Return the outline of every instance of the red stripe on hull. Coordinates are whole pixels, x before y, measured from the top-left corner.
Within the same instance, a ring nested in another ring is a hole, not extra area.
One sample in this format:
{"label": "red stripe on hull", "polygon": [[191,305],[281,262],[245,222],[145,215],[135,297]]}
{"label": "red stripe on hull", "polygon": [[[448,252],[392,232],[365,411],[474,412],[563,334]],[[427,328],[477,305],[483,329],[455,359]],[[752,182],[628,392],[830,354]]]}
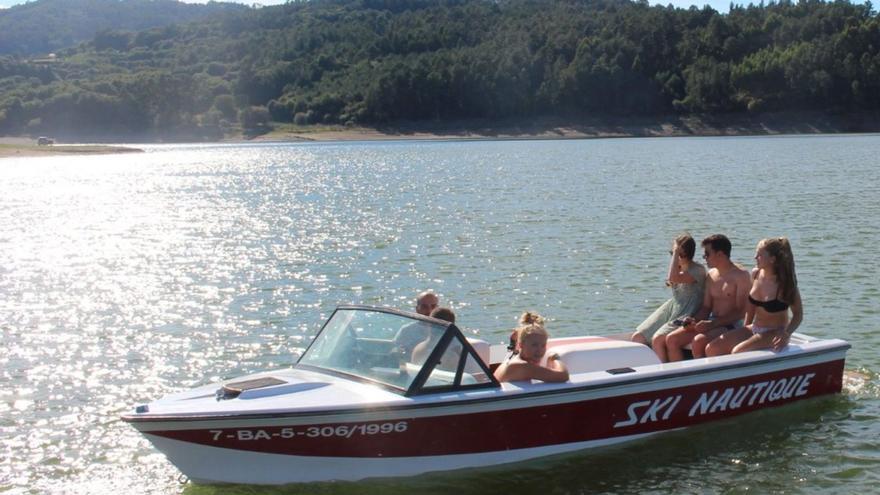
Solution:
{"label": "red stripe on hull", "polygon": [[562,404],[553,404],[487,412],[352,423],[328,423],[282,427],[271,427],[154,431],[147,433],[168,438],[215,447],[289,455],[339,457],[406,457],[478,453],[561,444],[648,433],[688,426],[789,403],[798,400],[841,391],[844,360],[839,360],[805,367],[704,384]]}

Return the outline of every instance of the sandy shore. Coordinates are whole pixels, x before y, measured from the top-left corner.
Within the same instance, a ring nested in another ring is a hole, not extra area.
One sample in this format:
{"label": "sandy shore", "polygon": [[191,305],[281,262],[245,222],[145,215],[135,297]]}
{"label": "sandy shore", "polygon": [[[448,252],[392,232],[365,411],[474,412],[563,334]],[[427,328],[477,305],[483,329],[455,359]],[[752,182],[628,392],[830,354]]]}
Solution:
{"label": "sandy shore", "polygon": [[128,147],[103,145],[66,145],[62,144],[45,146],[38,146],[33,139],[17,137],[0,137],[0,158],[11,157],[73,155],[104,154],[142,152],[140,149]]}
{"label": "sandy shore", "polygon": [[478,122],[436,124],[426,123],[404,123],[374,128],[334,126],[322,126],[294,128],[283,126],[268,133],[243,139],[247,141],[366,141],[389,140],[474,140],[497,139],[578,139],[601,138],[694,135],[688,132],[680,131],[670,126],[663,126],[653,129],[648,129],[636,126],[624,127],[612,127],[603,125],[585,126],[558,125],[538,122],[525,124],[509,123],[502,123],[494,125],[482,125]]}
{"label": "sandy shore", "polygon": [[334,126],[280,126],[269,133],[242,139],[248,141],[327,141],[429,139],[448,140],[489,139],[578,139],[635,137],[734,136],[796,134],[829,134],[871,132],[880,132],[880,119],[876,116],[832,116],[803,114],[769,114],[755,117],[746,115],[699,116],[648,118],[587,118],[572,122],[553,118],[512,120],[492,122],[478,121],[432,122],[404,122],[373,128]]}
{"label": "sandy shore", "polygon": [[[534,119],[510,119],[498,121],[474,120],[436,122],[401,122],[375,127],[354,127],[338,125],[297,126],[290,124],[276,124],[272,130],[254,135],[230,135],[221,141],[227,143],[245,142],[362,141],[397,140],[578,139],[640,137],[747,136],[800,134],[880,133],[880,114],[829,115],[814,113],[780,113],[755,116],[743,114],[700,116],[662,116],[649,118],[613,117],[580,118],[574,121],[551,117]],[[36,146],[34,139],[21,137],[0,137],[0,157],[117,153],[143,151],[135,148],[103,145],[70,145]],[[127,142],[138,142],[138,138],[130,138]]]}

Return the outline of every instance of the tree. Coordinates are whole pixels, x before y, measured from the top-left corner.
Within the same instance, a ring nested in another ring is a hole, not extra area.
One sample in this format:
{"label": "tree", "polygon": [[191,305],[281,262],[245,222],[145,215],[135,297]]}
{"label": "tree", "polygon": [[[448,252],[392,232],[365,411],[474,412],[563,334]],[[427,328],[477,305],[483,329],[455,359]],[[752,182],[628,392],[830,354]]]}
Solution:
{"label": "tree", "polygon": [[239,114],[239,121],[243,128],[247,130],[257,130],[265,128],[270,121],[270,116],[269,112],[265,107],[259,106],[250,106],[241,110]]}

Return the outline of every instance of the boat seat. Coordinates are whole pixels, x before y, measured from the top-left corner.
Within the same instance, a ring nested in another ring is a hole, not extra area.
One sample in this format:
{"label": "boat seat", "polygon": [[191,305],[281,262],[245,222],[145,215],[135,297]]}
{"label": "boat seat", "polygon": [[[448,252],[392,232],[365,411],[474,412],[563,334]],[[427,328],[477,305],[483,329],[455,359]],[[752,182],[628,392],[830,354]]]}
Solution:
{"label": "boat seat", "polygon": [[553,350],[548,352],[556,352],[571,374],[610,370],[627,367],[631,368],[635,367],[660,364],[658,357],[651,349],[642,344],[626,341],[598,337],[571,343],[555,343],[549,347]]}
{"label": "boat seat", "polygon": [[486,341],[479,339],[471,338],[467,338],[469,344],[473,347],[477,354],[480,359],[489,367],[490,361],[490,345]]}

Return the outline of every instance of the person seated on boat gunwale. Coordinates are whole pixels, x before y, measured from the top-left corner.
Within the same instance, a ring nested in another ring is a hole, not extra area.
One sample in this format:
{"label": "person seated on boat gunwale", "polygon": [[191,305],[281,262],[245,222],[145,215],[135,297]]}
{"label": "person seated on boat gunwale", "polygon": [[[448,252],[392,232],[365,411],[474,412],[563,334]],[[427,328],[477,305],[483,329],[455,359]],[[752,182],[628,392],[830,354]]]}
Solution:
{"label": "person seated on boat gunwale", "polygon": [[[444,334],[440,332],[429,332],[426,339],[416,345],[413,350],[410,361],[415,364],[423,364],[427,359],[433,350],[439,340]],[[441,358],[439,368],[446,370],[454,370],[457,365],[461,350],[461,346],[456,342],[451,342],[453,348],[446,351]],[[456,318],[455,313],[450,308],[444,307],[438,307],[430,313],[430,317],[454,323]]]}
{"label": "person seated on boat gunwale", "polygon": [[679,327],[674,322],[679,319],[696,313],[702,303],[706,277],[706,270],[702,265],[694,261],[696,244],[692,236],[688,234],[682,234],[674,239],[670,253],[671,257],[668,270],[666,284],[672,291],[672,297],[666,301],[641,323],[631,337],[631,341],[654,347],[653,341],[656,337],[658,346],[663,344],[667,335]]}
{"label": "person seated on boat gunwale", "polygon": [[520,325],[516,330],[516,345],[513,354],[495,370],[494,375],[499,382],[522,381],[535,379],[547,382],[566,382],[569,378],[569,373],[565,365],[559,358],[558,354],[554,353],[548,357],[546,366],[541,366],[541,360],[546,352],[546,346],[549,335],[544,326],[544,319],[536,313],[526,312],[520,317]]}
{"label": "person seated on boat gunwale", "polygon": [[730,260],[732,247],[728,238],[721,234],[715,234],[704,239],[701,243],[707,265],[710,269],[707,275],[705,291],[701,308],[694,316],[685,318],[681,327],[668,334],[665,340],[655,347],[655,351],[662,362],[680,361],[684,359],[684,347],[692,343],[693,358],[705,358],[705,349],[708,343],[724,333],[741,326],[751,282],[749,273]]}
{"label": "person seated on boat gunwale", "polygon": [[[416,345],[424,340],[428,337],[429,325],[417,321],[401,327],[394,339],[395,345],[402,356],[410,357]],[[439,306],[439,297],[429,290],[420,293],[416,299],[415,309],[416,313],[425,316],[429,316]]]}
{"label": "person seated on boat gunwale", "polygon": [[[789,240],[784,237],[762,239],[757,245],[755,255],[756,266],[753,272],[752,282],[748,297],[745,326],[725,334],[710,342],[706,348],[706,356],[714,356],[770,348],[777,352],[787,345],[791,335],[799,326],[803,317],[802,303],[798,287],[794,261]],[[789,309],[792,315],[789,320]]]}

